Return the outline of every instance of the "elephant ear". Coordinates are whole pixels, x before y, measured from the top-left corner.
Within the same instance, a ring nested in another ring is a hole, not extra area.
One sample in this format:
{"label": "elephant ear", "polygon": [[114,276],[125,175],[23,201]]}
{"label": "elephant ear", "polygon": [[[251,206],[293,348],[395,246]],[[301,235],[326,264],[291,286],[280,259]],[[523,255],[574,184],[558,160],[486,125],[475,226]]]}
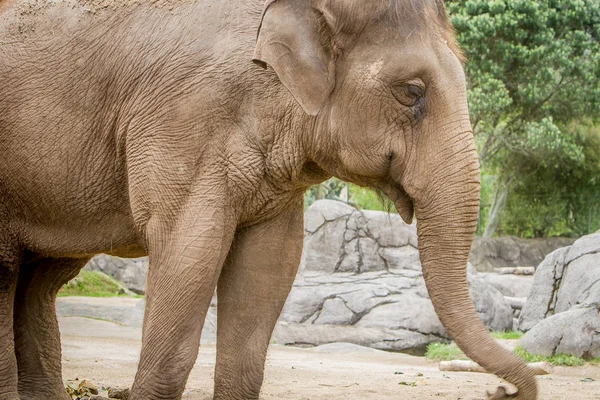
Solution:
{"label": "elephant ear", "polygon": [[282,83],[306,112],[310,115],[316,115],[327,100],[334,87],[334,58],[327,26],[322,15],[319,11],[310,6],[311,2],[305,1],[283,0],[268,0],[263,15],[259,29],[253,61],[264,68],[270,65],[274,70]]}

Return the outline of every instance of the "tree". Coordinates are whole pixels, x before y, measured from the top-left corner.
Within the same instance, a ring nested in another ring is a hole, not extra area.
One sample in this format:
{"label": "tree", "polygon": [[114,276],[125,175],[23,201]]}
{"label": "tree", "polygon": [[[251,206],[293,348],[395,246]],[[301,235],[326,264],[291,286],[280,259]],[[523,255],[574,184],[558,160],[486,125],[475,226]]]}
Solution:
{"label": "tree", "polygon": [[[507,212],[503,222],[502,233],[528,237],[544,237],[558,235],[582,235],[600,229],[600,127],[585,123],[572,123],[566,128],[576,136],[576,143],[583,149],[584,163],[559,164],[553,163],[544,163],[525,157],[520,162],[521,177],[513,189],[513,194],[507,206]],[[547,185],[550,181],[554,185]]]}
{"label": "tree", "polygon": [[332,178],[322,183],[312,186],[305,194],[304,198],[305,208],[311,205],[314,201],[322,199],[331,199],[345,202],[359,209],[386,211],[396,213],[393,203],[382,195],[371,189],[358,186],[354,184],[345,182],[337,178]]}
{"label": "tree", "polygon": [[[573,130],[574,121],[591,120],[592,124],[600,121],[600,3],[596,0],[469,0],[448,4],[448,10],[467,59],[466,70],[469,81],[468,93],[471,116],[484,174],[493,175],[496,189],[491,202],[481,202],[492,211],[487,217],[487,225],[494,228],[502,214],[503,204],[513,204],[509,192],[532,186],[527,176],[540,178],[540,171],[577,171],[585,174],[586,154],[578,131]],[[544,183],[548,191],[554,195],[561,191],[565,178]],[[520,200],[537,201],[522,194]],[[582,212],[578,209],[568,211],[575,215]],[[494,229],[486,229],[486,235],[493,234]]]}

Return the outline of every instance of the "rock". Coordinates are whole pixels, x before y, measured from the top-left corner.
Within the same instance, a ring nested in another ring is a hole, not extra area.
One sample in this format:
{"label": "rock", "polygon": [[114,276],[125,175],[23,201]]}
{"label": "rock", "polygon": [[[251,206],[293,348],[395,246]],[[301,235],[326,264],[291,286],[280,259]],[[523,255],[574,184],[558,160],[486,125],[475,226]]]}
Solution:
{"label": "rock", "polygon": [[[337,342],[347,342],[383,350],[406,351],[421,353],[430,341],[448,341],[446,333],[437,316],[428,295],[421,273],[410,269],[393,273],[372,271],[358,274],[344,273],[303,275],[296,281],[281,316],[273,337],[278,344],[315,345]],[[470,291],[480,317],[489,328],[495,330],[510,330],[512,326],[512,309],[505,303],[502,295],[482,279],[468,275]]]}
{"label": "rock", "polygon": [[569,354],[586,359],[600,357],[600,302],[596,304],[574,308],[549,317],[540,322],[528,331],[520,340],[521,346],[530,353],[546,356],[551,356],[557,354]]}
{"label": "rock", "polygon": [[505,296],[514,297],[527,297],[529,294],[533,285],[534,280],[533,276],[509,275],[502,275],[495,273],[480,273],[479,276],[499,291]]}
{"label": "rock", "polygon": [[117,323],[121,325],[137,328],[142,328],[144,310],[136,305],[143,300],[131,298],[117,297],[106,298],[84,297],[71,296],[57,298],[56,307],[57,317],[84,317],[109,321]]}
{"label": "rock", "polygon": [[[280,318],[273,337],[278,344],[317,345],[336,342],[347,342],[378,349],[422,353],[430,341],[448,341],[446,333],[435,312],[423,280],[417,247],[416,226],[404,223],[398,215],[372,211],[359,211],[341,202],[322,200],[314,203],[305,213],[305,241],[300,271]],[[489,328],[495,330],[509,330],[513,327],[512,311],[501,294],[477,275],[468,274],[470,293],[480,317]],[[474,271],[473,266],[466,266],[467,270]]]}
{"label": "rock", "polygon": [[[323,272],[383,271],[389,269],[420,269],[417,247],[416,224],[406,225],[398,215],[366,210],[358,210],[340,201],[328,200],[318,200],[305,212],[305,236],[303,258],[300,268]],[[556,249],[573,243],[574,239],[564,238],[536,239],[522,239],[511,237],[475,238],[469,259],[475,270],[492,272],[494,268],[507,267],[537,266],[547,254]]]}
{"label": "rock", "polygon": [[535,267],[524,267],[520,266],[522,267],[507,267],[495,268],[494,271],[495,272],[502,275],[525,275],[530,276],[534,275],[535,271]]}
{"label": "rock", "polygon": [[468,275],[469,291],[479,317],[482,321],[490,330],[499,331],[507,331],[513,329],[513,315],[511,307],[506,303],[502,294],[491,286],[485,281],[475,276]]}
{"label": "rock", "polygon": [[342,202],[330,200],[321,200],[314,203],[305,213],[305,232],[304,247],[300,271],[314,271],[321,273],[383,271],[399,269],[410,269],[421,270],[417,247],[416,226],[405,224],[398,215],[372,211],[360,211]]}
{"label": "rock", "polygon": [[526,298],[524,297],[514,297],[504,296],[504,299],[507,304],[514,310],[521,310],[524,306],[526,302]]}
{"label": "rock", "polygon": [[319,353],[323,353],[330,354],[341,353],[345,354],[356,353],[381,353],[381,351],[376,349],[371,348],[358,345],[352,343],[336,342],[315,347],[310,350]]}
{"label": "rock", "polygon": [[567,238],[529,239],[523,239],[512,237],[484,238],[480,237],[476,237],[473,243],[469,260],[475,267],[479,271],[492,271],[496,268],[505,267],[532,266],[536,266],[551,252],[559,248],[570,245],[574,242],[574,239]]}
{"label": "rock", "polygon": [[600,231],[590,235],[582,237],[570,246],[552,252],[537,268],[532,289],[519,318],[519,329],[526,331],[533,328],[537,323],[550,316],[566,311],[579,304],[587,304],[600,303]]}
{"label": "rock", "polygon": [[469,262],[467,264],[467,273],[472,274],[476,274],[478,273],[475,267]]}
{"label": "rock", "polygon": [[145,290],[148,267],[148,261],[147,257],[132,259],[127,259],[111,256],[104,254],[100,254],[90,260],[84,269],[92,271],[100,271],[111,276],[125,285],[131,291],[138,294],[144,294]]}

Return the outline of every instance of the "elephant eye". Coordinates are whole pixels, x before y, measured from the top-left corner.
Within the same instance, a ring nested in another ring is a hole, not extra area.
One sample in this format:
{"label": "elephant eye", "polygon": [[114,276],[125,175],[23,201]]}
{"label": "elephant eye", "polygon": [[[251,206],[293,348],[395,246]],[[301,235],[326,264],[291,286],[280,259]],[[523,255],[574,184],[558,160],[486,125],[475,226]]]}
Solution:
{"label": "elephant eye", "polygon": [[412,107],[416,105],[424,98],[425,94],[425,88],[424,83],[420,80],[411,80],[413,81],[403,82],[397,83],[392,86],[392,94],[396,99],[399,102],[403,105],[408,107]]}

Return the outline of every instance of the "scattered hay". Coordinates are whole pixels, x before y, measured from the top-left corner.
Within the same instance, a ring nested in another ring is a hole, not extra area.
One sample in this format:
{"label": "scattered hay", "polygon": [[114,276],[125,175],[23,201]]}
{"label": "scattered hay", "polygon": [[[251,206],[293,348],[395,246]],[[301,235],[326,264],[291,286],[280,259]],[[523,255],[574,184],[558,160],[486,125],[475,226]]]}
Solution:
{"label": "scattered hay", "polygon": [[67,380],[66,391],[72,400],[104,400],[108,399],[121,400],[129,400],[129,388],[124,389],[109,387],[98,386],[86,380],[80,380],[76,378],[73,380]]}

